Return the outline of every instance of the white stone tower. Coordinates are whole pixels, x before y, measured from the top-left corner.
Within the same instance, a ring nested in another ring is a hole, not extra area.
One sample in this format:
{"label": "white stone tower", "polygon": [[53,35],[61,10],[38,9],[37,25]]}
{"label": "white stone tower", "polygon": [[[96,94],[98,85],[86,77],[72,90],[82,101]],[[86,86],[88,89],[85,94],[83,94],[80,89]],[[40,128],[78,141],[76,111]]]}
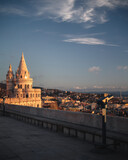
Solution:
{"label": "white stone tower", "polygon": [[32,87],[33,83],[33,79],[31,77],[30,79],[30,74],[27,68],[27,66],[24,58],[23,51],[22,54],[20,62],[15,76],[13,74],[11,64],[9,67],[9,71],[7,73],[6,77],[7,95],[9,97],[8,99],[8,103],[19,105],[23,105],[37,107],[42,107],[41,94],[41,89],[33,88]]}

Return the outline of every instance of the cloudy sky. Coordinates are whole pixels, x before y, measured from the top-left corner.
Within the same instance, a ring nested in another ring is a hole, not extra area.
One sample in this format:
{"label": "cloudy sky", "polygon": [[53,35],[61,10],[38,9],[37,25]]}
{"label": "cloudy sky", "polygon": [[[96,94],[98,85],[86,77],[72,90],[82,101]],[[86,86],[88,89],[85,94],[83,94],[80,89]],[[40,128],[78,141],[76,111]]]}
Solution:
{"label": "cloudy sky", "polygon": [[128,90],[128,0],[0,0],[0,75],[0,81],[6,80],[6,73],[10,64],[12,64],[13,70],[15,72],[19,63],[22,51],[23,51],[30,74],[34,81],[34,85],[49,88],[58,88],[67,90],[74,89],[78,90],[81,89],[85,89],[85,91],[94,90],[94,91],[101,90],[107,91],[108,90]]}

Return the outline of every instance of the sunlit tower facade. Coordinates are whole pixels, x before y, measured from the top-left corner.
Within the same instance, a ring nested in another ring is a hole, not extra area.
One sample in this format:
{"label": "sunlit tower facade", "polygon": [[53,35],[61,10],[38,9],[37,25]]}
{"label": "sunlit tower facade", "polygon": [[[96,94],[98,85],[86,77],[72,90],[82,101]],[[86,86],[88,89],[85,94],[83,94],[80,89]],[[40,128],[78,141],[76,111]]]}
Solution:
{"label": "sunlit tower facade", "polygon": [[13,74],[12,67],[10,64],[9,69],[6,76],[6,95],[8,96],[7,100],[8,102],[10,98],[10,103],[15,104],[31,106],[36,107],[41,107],[41,89],[33,88],[32,89],[33,84],[33,80],[30,76],[30,74],[27,68],[27,67],[23,53],[22,54],[21,59],[17,70],[15,75]]}

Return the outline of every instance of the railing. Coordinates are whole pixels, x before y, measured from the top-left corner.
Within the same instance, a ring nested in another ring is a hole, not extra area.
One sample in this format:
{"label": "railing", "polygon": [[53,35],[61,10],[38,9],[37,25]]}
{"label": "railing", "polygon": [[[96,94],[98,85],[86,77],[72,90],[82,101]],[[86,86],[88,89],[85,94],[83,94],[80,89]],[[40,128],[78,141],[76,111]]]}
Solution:
{"label": "railing", "polygon": [[[102,120],[100,116],[82,113],[77,113],[64,111],[50,110],[51,109],[36,108],[24,106],[7,105],[6,103],[5,108],[5,115],[8,116],[15,118],[15,119],[23,121],[30,124],[49,129],[49,130],[57,132],[61,132],[68,136],[71,136],[94,143],[95,144],[101,144],[102,142],[102,133],[101,126]],[[123,130],[123,127],[119,128],[119,132],[115,131],[116,129],[115,127],[114,130],[107,130],[106,139],[107,146],[108,145],[112,144],[111,145],[117,148],[124,150],[128,150],[128,136],[127,127],[126,125],[126,130]],[[124,119],[126,122],[121,125],[125,125],[128,121],[128,119]],[[110,117],[112,121],[111,123],[115,123],[115,121]],[[3,108],[1,105],[1,113],[3,112]],[[115,125],[114,124],[110,127],[106,127],[110,128]],[[115,117],[116,119],[121,118],[119,117]],[[86,123],[85,120],[89,120]],[[97,122],[94,123],[95,119]],[[99,124],[99,126],[95,125]],[[118,146],[115,144],[119,144]],[[108,119],[109,121],[109,116]]]}

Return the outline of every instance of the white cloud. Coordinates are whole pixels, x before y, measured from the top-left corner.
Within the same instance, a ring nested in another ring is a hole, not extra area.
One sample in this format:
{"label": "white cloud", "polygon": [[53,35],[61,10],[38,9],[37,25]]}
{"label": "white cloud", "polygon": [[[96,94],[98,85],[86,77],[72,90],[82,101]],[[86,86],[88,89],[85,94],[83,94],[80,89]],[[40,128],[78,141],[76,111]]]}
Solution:
{"label": "white cloud", "polygon": [[124,66],[123,68],[124,70],[128,70],[128,66]]}
{"label": "white cloud", "polygon": [[[112,9],[117,7],[126,6],[128,5],[128,1],[126,0],[91,0],[87,1],[88,6],[90,6],[94,8],[105,7]],[[86,3],[86,0],[85,1]]]}
{"label": "white cloud", "polygon": [[116,45],[116,47],[119,45],[114,44],[106,43],[104,40],[92,37],[93,36],[97,34],[101,35],[99,34],[101,33],[95,33],[93,34],[87,35],[91,37],[82,37],[85,35],[64,35],[68,38],[62,41],[66,42],[70,42],[79,44],[90,45],[103,45],[115,47]]}
{"label": "white cloud", "polygon": [[37,1],[36,5],[37,13],[36,11],[36,16],[46,16],[54,20],[59,21],[76,22],[76,23],[89,22],[93,22],[95,21],[94,18],[96,14],[95,12],[95,8],[89,7],[87,5],[85,0],[82,5],[78,3],[78,0],[66,0],[62,1],[58,0],[48,0],[46,1],[42,1],[42,3],[39,2],[41,1]]}
{"label": "white cloud", "polygon": [[114,7],[113,2],[113,0],[91,0],[87,2],[88,4],[88,6],[90,6],[94,8],[96,8],[97,6],[97,8],[101,7],[105,7],[112,8]]}
{"label": "white cloud", "polygon": [[128,70],[128,66],[118,66],[117,68],[118,70],[122,70],[127,71]]}
{"label": "white cloud", "polygon": [[89,29],[94,27],[94,25],[90,24],[84,26],[85,29]]}
{"label": "white cloud", "polygon": [[24,10],[18,7],[8,6],[3,6],[5,7],[1,6],[0,7],[0,13],[13,14],[19,15],[22,16],[26,16],[27,14]]}
{"label": "white cloud", "polygon": [[101,71],[101,68],[98,66],[93,66],[89,68],[88,71],[91,72],[97,72]]}
{"label": "white cloud", "polygon": [[93,88],[97,89],[101,89],[105,87],[101,86],[94,85]]}
{"label": "white cloud", "polygon": [[63,40],[66,42],[73,42],[78,44],[82,44],[93,45],[105,45],[105,42],[102,40],[95,38],[70,38],[72,39]]}
{"label": "white cloud", "polygon": [[81,23],[89,22],[92,24],[93,22],[98,23],[104,23],[109,20],[107,18],[107,13],[104,11],[107,11],[107,9],[111,9],[112,10],[118,7],[128,6],[128,1],[126,0],[83,0],[81,4],[79,1],[80,0],[63,0],[65,1],[57,0],[47,0],[41,1],[43,2],[37,0],[36,7],[38,16],[45,15],[55,20],[72,22]]}
{"label": "white cloud", "polygon": [[77,86],[73,88],[76,89],[78,90],[83,88],[80,88],[82,87]]}
{"label": "white cloud", "polygon": [[68,34],[62,35],[66,37],[66,39],[62,41],[67,42],[80,44],[89,45],[104,45],[113,47],[117,47],[120,45],[108,43],[103,40],[104,39],[94,38],[97,36],[103,35],[106,33],[102,32],[101,33],[97,32],[99,33],[95,33],[80,35],[74,35]]}
{"label": "white cloud", "polygon": [[48,0],[46,1],[37,1],[36,6],[37,11],[36,14],[38,16],[46,15],[50,18],[54,19],[55,20],[60,20],[61,18],[61,21],[71,21],[71,18],[72,20],[74,14],[74,10],[71,9],[74,7],[75,0],[63,0],[65,1],[56,0],[52,1],[54,0]]}
{"label": "white cloud", "polygon": [[108,9],[112,10],[118,7],[123,7],[128,6],[128,0],[85,0],[81,1],[77,0],[38,0],[22,1],[20,0],[22,3],[15,2],[17,3],[15,6],[15,3],[7,3],[10,5],[6,5],[0,6],[0,12],[11,14],[17,14],[22,16],[26,16],[44,17],[52,19],[56,21],[63,21],[81,23],[86,23],[86,22],[90,23],[90,26],[92,26],[92,23],[106,23],[104,22],[108,21],[107,14]]}

